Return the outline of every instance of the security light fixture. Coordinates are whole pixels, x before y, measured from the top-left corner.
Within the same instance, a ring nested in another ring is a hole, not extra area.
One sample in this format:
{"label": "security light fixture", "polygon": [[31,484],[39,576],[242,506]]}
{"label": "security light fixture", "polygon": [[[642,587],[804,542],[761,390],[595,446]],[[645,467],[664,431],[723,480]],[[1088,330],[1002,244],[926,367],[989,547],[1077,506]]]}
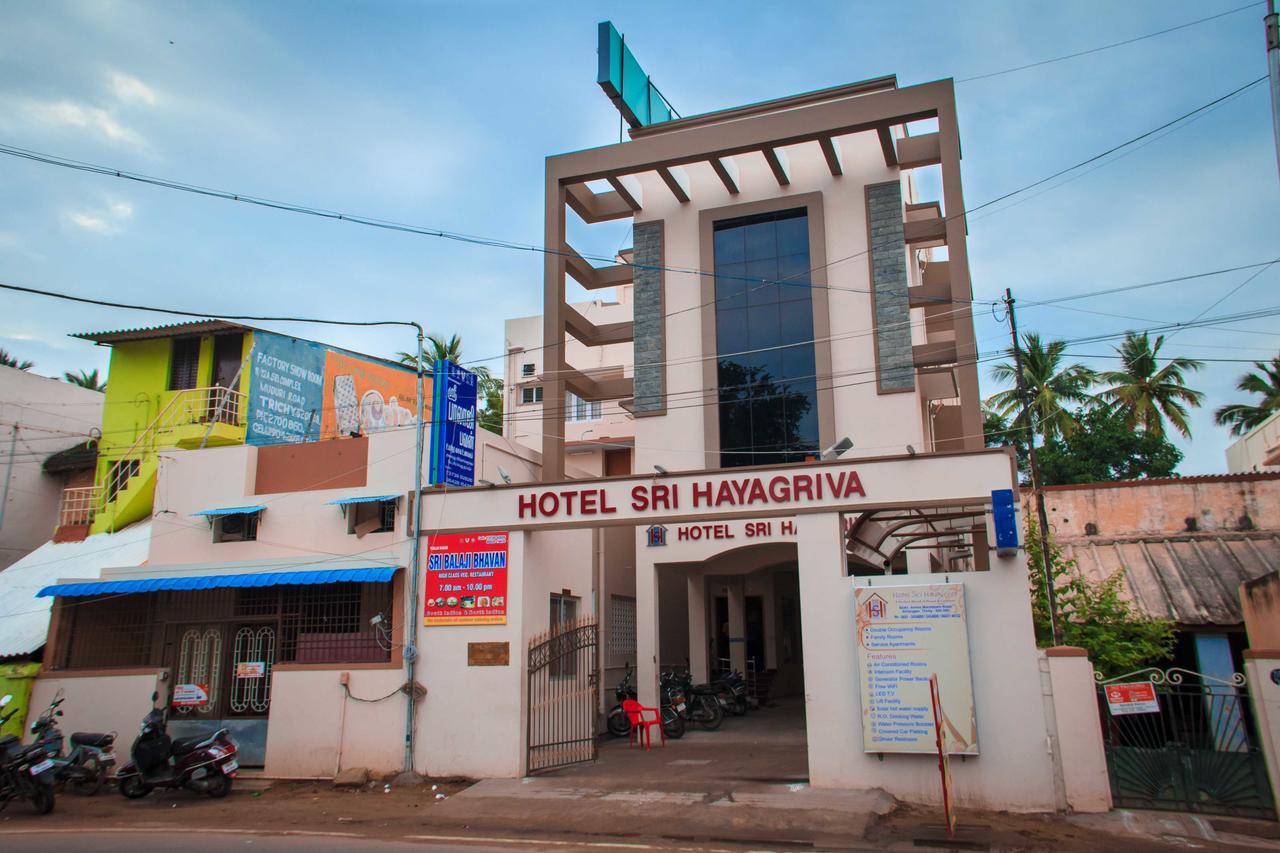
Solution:
{"label": "security light fixture", "polygon": [[853,447],[853,442],[850,438],[846,436],[833,445],[822,451],[820,458],[823,461],[831,461],[839,457]]}
{"label": "security light fixture", "polygon": [[916,449],[911,445],[907,445],[906,448],[907,453],[910,457],[916,455]]}
{"label": "security light fixture", "polygon": [[659,476],[665,476],[670,472],[661,465],[655,464],[652,466]]}
{"label": "security light fixture", "polygon": [[492,488],[496,486],[492,481],[485,479],[481,478],[477,480],[478,484]]}
{"label": "security light fixture", "polygon": [[504,483],[508,484],[512,483],[512,479],[509,473],[505,469],[500,466],[497,466],[497,470],[500,477]]}

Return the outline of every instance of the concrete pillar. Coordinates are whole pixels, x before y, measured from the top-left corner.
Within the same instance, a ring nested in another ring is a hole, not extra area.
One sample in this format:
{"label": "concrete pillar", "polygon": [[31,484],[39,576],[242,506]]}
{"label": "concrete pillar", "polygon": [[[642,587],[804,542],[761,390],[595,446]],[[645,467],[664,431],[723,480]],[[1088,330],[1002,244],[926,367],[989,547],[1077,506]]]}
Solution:
{"label": "concrete pillar", "polygon": [[776,669],[778,664],[777,641],[777,606],[775,586],[775,573],[771,571],[763,576],[763,591],[762,600],[763,610],[764,660],[761,665],[766,669]]}
{"label": "concrete pillar", "polygon": [[689,644],[689,669],[695,683],[706,683],[709,679],[709,638],[707,628],[707,599],[706,595],[707,583],[703,575],[691,574],[686,577],[687,587],[687,604]]}
{"label": "concrete pillar", "polygon": [[840,514],[834,513],[800,515],[796,519],[797,547],[806,701],[806,724],[809,732],[818,734],[807,739],[810,782],[816,787],[833,787],[848,782],[854,763],[861,758],[861,729],[856,680],[857,668],[852,582],[845,574],[845,553]]}
{"label": "concrete pillar", "polygon": [[745,635],[745,580],[741,575],[728,579],[728,607],[729,641],[731,667],[745,674],[747,669],[746,662]]}
{"label": "concrete pillar", "polygon": [[658,707],[659,624],[658,619],[658,577],[651,549],[646,547],[646,529],[637,526],[635,533],[637,543],[635,572],[636,588],[636,635],[637,645],[636,682],[639,702],[648,707]]}
{"label": "concrete pillar", "polygon": [[1106,761],[1093,667],[1084,648],[1061,646],[1045,649],[1052,693],[1053,718],[1056,725],[1056,753],[1060,767],[1062,787],[1067,806],[1076,812],[1108,812],[1112,807],[1111,790]]}
{"label": "concrete pillar", "polygon": [[931,556],[933,552],[928,550],[919,549],[906,550],[907,566],[908,574],[930,574],[932,571],[932,563]]}
{"label": "concrete pillar", "polygon": [[1244,651],[1245,672],[1260,742],[1258,746],[1265,759],[1276,809],[1280,814],[1280,649],[1249,649]]}

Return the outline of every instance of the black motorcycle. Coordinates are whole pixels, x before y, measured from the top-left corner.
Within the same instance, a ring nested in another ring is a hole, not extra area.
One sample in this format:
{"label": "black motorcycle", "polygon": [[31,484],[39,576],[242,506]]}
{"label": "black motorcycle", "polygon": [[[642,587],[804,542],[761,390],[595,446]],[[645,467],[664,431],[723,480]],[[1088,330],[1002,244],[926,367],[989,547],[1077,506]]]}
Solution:
{"label": "black motorcycle", "polygon": [[89,796],[97,793],[110,775],[115,764],[114,747],[115,733],[95,733],[75,732],[70,735],[71,752],[63,756],[64,738],[56,719],[64,714],[59,707],[65,701],[60,689],[51,704],[29,727],[35,743],[43,748],[54,763],[55,782],[68,784],[72,791],[80,795]]}
{"label": "black motorcycle", "polygon": [[745,716],[750,708],[746,681],[738,671],[734,670],[720,674],[711,681],[711,685],[716,688],[721,705],[725,712],[737,716]]}
{"label": "black motorcycle", "polygon": [[[606,722],[608,730],[614,737],[626,737],[630,731],[630,721],[622,706],[624,699],[637,699],[637,692],[633,682],[633,669],[628,666],[625,676],[615,689],[616,705],[609,711]],[[662,690],[661,715],[664,734],[668,739],[678,739],[684,736],[686,726],[682,713],[684,706],[683,697],[675,694],[664,686]]]}
{"label": "black motorcycle", "polygon": [[[0,736],[0,809],[4,808],[13,799],[29,799],[38,814],[46,814],[53,810],[55,802],[54,783],[54,762],[48,758],[43,748],[35,744],[23,745],[18,737],[11,735]],[[12,695],[7,694],[0,698],[0,727],[8,722],[18,711],[17,706],[6,713],[2,710],[14,701]]]}
{"label": "black motorcycle", "polygon": [[696,722],[704,729],[710,731],[718,729],[723,722],[724,714],[718,688],[710,684],[693,685],[690,673],[686,670],[672,670],[662,673],[662,682],[674,692],[683,695],[685,707],[681,714],[688,720]]}

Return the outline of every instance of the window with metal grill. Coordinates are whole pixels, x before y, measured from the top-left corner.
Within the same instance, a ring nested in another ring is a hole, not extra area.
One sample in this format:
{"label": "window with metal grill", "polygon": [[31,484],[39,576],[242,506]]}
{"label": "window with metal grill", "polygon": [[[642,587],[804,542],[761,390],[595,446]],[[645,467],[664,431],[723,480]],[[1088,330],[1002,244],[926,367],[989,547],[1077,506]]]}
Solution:
{"label": "window with metal grill", "polygon": [[396,500],[350,504],[347,513],[348,533],[362,537],[368,533],[391,532],[395,530]]}
{"label": "window with metal grill", "polygon": [[63,665],[70,668],[104,668],[148,665],[152,649],[152,633],[156,595],[152,593],[95,599],[76,598],[60,606],[68,624]]}
{"label": "window with metal grill", "polygon": [[526,404],[542,402],[543,398],[543,388],[540,386],[526,387],[521,389],[522,393],[521,402]]}
{"label": "window with metal grill", "polygon": [[612,595],[610,601],[608,643],[608,652],[611,665],[624,665],[635,661],[637,648],[636,627],[636,600],[631,597]]}
{"label": "window with metal grill", "polygon": [[602,402],[585,400],[571,392],[566,392],[566,420],[571,422],[600,420],[602,416]]}
{"label": "window with metal grill", "polygon": [[236,513],[214,517],[213,525],[213,542],[218,543],[256,540],[259,520],[259,512],[251,513]]}
{"label": "window with metal grill", "polygon": [[526,378],[535,376],[535,365],[532,363],[527,363],[522,365],[521,375]]}
{"label": "window with metal grill", "polygon": [[173,338],[171,365],[169,384],[169,390],[183,390],[196,388],[198,384],[198,371],[201,340],[197,337]]}

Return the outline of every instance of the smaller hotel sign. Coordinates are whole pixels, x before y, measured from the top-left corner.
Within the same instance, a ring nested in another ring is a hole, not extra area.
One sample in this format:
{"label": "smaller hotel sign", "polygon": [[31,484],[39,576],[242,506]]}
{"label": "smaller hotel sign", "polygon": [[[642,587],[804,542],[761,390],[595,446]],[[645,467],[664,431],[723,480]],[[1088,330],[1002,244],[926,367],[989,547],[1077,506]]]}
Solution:
{"label": "smaller hotel sign", "polygon": [[1160,709],[1154,685],[1150,682],[1136,682],[1132,683],[1105,684],[1104,690],[1109,709],[1112,715],[1121,715],[1151,713],[1159,713]]}

